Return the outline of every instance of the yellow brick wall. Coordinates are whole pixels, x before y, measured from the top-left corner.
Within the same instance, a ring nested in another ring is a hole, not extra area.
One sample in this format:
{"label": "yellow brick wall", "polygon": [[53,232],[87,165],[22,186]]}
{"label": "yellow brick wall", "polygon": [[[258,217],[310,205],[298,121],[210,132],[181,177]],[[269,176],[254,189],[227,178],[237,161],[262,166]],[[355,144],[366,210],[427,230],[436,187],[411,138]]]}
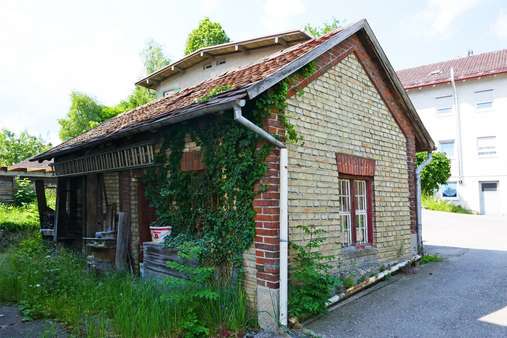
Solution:
{"label": "yellow brick wall", "polygon": [[[291,123],[295,125],[298,133],[304,138],[303,144],[289,145],[289,232],[291,241],[301,241],[302,235],[300,230],[294,229],[298,225],[318,226],[326,231],[326,241],[322,248],[323,253],[338,256],[334,263],[337,270],[363,270],[383,263],[395,261],[410,254],[410,218],[406,139],[402,132],[354,54],[351,54],[302,90],[304,94],[291,97],[288,102],[288,113]],[[335,156],[337,152],[376,159],[376,173],[374,179],[375,231],[374,235],[375,247],[368,250],[360,250],[342,249],[340,236],[338,186],[338,176]]]}

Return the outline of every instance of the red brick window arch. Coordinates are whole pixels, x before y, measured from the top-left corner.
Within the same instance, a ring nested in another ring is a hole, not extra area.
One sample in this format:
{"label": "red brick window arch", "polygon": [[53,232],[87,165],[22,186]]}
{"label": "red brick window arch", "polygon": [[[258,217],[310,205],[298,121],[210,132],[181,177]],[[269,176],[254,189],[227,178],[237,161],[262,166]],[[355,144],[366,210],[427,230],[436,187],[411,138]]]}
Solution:
{"label": "red brick window arch", "polygon": [[336,154],[337,166],[339,176],[338,185],[338,192],[340,204],[340,223],[342,243],[343,246],[362,246],[373,244],[373,231],[374,227],[373,220],[373,182],[375,170],[375,161],[371,159],[345,154]]}

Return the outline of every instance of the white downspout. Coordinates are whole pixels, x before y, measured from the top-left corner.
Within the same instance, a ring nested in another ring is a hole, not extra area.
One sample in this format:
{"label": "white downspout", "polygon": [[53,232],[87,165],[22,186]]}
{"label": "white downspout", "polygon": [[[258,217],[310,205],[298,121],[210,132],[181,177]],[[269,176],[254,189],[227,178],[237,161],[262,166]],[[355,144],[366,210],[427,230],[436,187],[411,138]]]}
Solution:
{"label": "white downspout", "polygon": [[454,107],[456,114],[457,141],[458,161],[458,183],[461,184],[463,183],[463,169],[462,150],[462,146],[461,123],[461,117],[455,81],[454,70],[451,66],[450,73],[450,78],[453,91],[454,103]]}
{"label": "white downspout", "polygon": [[422,255],[423,253],[422,230],[422,198],[421,183],[421,179],[420,175],[424,168],[431,162],[432,158],[432,153],[428,151],[428,156],[416,169],[417,190],[416,194],[417,194],[417,225],[416,229],[417,241],[417,247],[418,253]]}
{"label": "white downspout", "polygon": [[243,99],[234,106],[234,120],[256,133],[260,136],[280,149],[280,170],[279,174],[280,184],[280,195],[279,203],[280,213],[279,217],[280,231],[279,235],[280,265],[280,275],[279,279],[280,283],[279,300],[279,323],[283,326],[287,326],[288,308],[288,223],[288,152],[286,145],[258,126],[243,116],[241,108],[246,103]]}

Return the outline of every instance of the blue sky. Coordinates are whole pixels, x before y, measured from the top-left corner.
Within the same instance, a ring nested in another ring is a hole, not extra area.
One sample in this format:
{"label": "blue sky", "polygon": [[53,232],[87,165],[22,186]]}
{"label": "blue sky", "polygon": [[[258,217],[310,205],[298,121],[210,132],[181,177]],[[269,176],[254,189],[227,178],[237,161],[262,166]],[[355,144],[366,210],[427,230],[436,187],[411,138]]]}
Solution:
{"label": "blue sky", "polygon": [[334,17],[350,24],[363,17],[368,20],[395,69],[400,69],[462,56],[470,49],[476,53],[507,48],[507,2],[490,0],[353,1],[263,0],[240,1],[224,0],[147,1],[101,1],[97,0],[77,1],[42,1],[2,0],[0,4],[0,128],[7,128],[18,132],[24,129],[54,143],[58,142],[58,119],[64,116],[70,104],[69,94],[73,90],[85,92],[105,104],[115,104],[130,93],[136,80],[144,74],[140,52],[148,39],[152,38],[162,44],[166,53],[173,61],[181,57],[186,36],[203,16],[207,16],[222,23],[231,40],[239,40],[273,32],[302,28],[306,23],[319,24]]}

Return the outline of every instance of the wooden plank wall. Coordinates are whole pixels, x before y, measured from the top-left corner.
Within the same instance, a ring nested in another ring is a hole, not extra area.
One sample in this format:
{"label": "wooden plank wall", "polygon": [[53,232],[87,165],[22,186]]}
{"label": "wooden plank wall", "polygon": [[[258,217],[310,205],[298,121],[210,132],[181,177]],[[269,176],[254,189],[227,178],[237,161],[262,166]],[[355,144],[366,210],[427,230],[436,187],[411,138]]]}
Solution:
{"label": "wooden plank wall", "polygon": [[0,202],[12,202],[14,198],[14,177],[8,176],[0,176]]}

